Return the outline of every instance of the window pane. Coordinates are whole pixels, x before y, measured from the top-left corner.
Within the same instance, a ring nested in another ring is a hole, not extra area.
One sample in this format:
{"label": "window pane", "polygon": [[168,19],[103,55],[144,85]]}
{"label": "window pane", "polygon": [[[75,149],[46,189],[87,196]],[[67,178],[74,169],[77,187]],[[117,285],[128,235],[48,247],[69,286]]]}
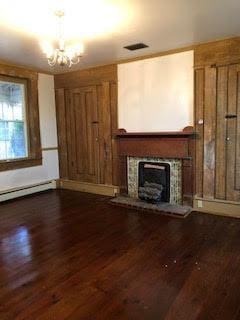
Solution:
{"label": "window pane", "polygon": [[6,139],[6,123],[1,121],[0,122],[0,141],[5,141]]}
{"label": "window pane", "polygon": [[27,157],[28,153],[27,142],[25,111],[25,88],[23,83],[17,83],[5,81],[0,80],[0,160],[4,160]]}

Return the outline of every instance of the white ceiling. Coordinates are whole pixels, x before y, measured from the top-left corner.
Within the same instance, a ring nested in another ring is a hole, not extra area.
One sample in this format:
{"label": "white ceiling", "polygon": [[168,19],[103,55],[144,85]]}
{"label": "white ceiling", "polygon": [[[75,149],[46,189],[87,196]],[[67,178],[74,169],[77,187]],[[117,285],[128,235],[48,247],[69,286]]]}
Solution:
{"label": "white ceiling", "polygon": [[[85,0],[67,0],[67,4],[71,10],[68,11],[74,39],[78,37],[78,31],[84,39],[85,47],[85,54],[80,64],[71,69],[78,69],[113,62],[119,60],[182,47],[201,42],[213,40],[240,35],[240,0],[234,0],[124,0],[88,0],[88,8]],[[52,8],[44,7],[44,1],[32,1],[33,7],[28,0],[1,0],[0,5],[0,59],[16,64],[39,68],[46,71],[55,72],[62,72],[68,69],[49,67],[39,45],[39,39],[48,34],[51,39],[53,32],[53,24],[54,18]],[[117,4],[116,10],[105,15],[107,6],[101,12],[100,7],[94,11],[93,9],[97,2],[103,3]],[[145,42],[150,47],[134,52],[128,51],[122,47],[139,42]],[[98,31],[90,35],[86,32],[81,34],[81,29],[90,29],[93,24]],[[47,24],[46,13],[51,14],[52,24]],[[63,2],[64,0],[47,1],[55,4],[59,1]],[[38,31],[36,27],[35,22],[38,23]],[[37,32],[42,29],[45,33]],[[16,5],[21,2],[21,7]],[[20,24],[24,21],[24,25]]]}

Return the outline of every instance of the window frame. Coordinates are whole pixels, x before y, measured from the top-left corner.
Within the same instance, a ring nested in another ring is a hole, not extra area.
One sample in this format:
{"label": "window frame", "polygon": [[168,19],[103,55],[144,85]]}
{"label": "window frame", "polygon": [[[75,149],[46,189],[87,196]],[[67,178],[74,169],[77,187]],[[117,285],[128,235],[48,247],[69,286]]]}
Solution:
{"label": "window frame", "polygon": [[28,156],[23,158],[8,159],[4,160],[0,160],[0,171],[12,170],[29,167],[42,165],[42,154],[40,136],[39,114],[38,105],[38,74],[37,72],[20,68],[0,65],[0,80],[10,82],[24,84],[25,92],[25,110],[26,132],[27,146]]}
{"label": "window frame", "polygon": [[[3,162],[10,162],[18,160],[24,160],[28,159],[29,153],[29,141],[28,122],[28,101],[27,96],[28,98],[27,80],[13,77],[5,76],[0,75],[0,80],[1,82],[5,82],[17,84],[22,84],[24,87],[24,118],[23,116],[24,121],[23,121],[25,128],[26,135],[25,138],[27,143],[26,146],[27,146],[26,150],[27,156],[23,157],[4,159],[0,159],[0,163]],[[12,122],[17,122],[13,120]]]}

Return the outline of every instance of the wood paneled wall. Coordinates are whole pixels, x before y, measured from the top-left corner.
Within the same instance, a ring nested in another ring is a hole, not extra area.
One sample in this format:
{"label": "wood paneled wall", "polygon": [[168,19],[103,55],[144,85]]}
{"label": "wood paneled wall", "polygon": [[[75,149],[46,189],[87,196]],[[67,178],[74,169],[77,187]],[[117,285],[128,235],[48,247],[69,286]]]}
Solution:
{"label": "wood paneled wall", "polygon": [[[195,129],[197,133],[195,161],[195,193],[197,198],[240,203],[240,93],[240,37],[231,39],[204,44],[195,47],[194,65],[195,69]],[[117,65],[111,65],[102,67],[56,75],[55,80],[59,142],[60,170],[62,179],[71,179],[70,171],[72,164],[69,155],[71,137],[68,137],[70,128],[69,119],[69,97],[72,91],[88,86],[96,88],[97,104],[97,118],[93,121],[97,123],[99,151],[99,169],[97,182],[101,184],[110,184],[119,185],[117,161],[117,152],[114,137],[117,127]]]}
{"label": "wood paneled wall", "polygon": [[198,137],[196,141],[196,196],[207,199],[215,199],[227,201],[240,201],[240,178],[239,174],[240,168],[240,88],[239,82],[240,70],[240,38],[235,38],[229,40],[219,41],[215,43],[205,44],[197,47],[195,51],[195,127]]}
{"label": "wood paneled wall", "polygon": [[110,65],[108,66],[100,67],[60,74],[55,76],[56,101],[59,144],[60,174],[61,178],[100,184],[117,185],[117,160],[115,140],[113,134],[117,128],[117,65]]}

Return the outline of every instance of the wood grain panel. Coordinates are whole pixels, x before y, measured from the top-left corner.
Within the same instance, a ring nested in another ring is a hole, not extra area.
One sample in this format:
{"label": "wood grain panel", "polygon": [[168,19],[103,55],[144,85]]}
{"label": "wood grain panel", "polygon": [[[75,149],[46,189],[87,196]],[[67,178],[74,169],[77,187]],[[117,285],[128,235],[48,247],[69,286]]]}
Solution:
{"label": "wood grain panel", "polygon": [[101,98],[99,100],[99,134],[100,156],[100,182],[107,184],[112,184],[112,141],[111,130],[112,132],[111,123],[111,118],[110,89],[110,82],[103,82],[100,89]]}
{"label": "wood grain panel", "polygon": [[112,180],[113,185],[118,185],[119,183],[119,178],[118,161],[117,146],[117,142],[114,135],[117,130],[118,126],[118,122],[117,97],[117,84],[115,83],[111,83],[110,86],[110,94],[111,114],[111,127],[112,147],[112,169],[113,171],[112,176],[113,182]]}
{"label": "wood grain panel", "polygon": [[236,112],[237,118],[236,139],[236,156],[235,160],[236,164],[235,181],[235,186],[236,190],[240,190],[240,73],[238,69],[237,78],[237,114]]}
{"label": "wood grain panel", "polygon": [[76,157],[75,148],[76,143],[75,126],[75,117],[73,105],[72,101],[73,97],[72,98],[72,93],[70,90],[66,90],[66,104],[68,112],[66,112],[66,120],[67,140],[68,163],[69,177],[71,179],[76,179],[75,174]]}
{"label": "wood grain panel", "polygon": [[202,197],[203,193],[203,131],[203,123],[200,122],[204,120],[204,113],[203,115],[204,107],[204,89],[205,73],[204,69],[200,69],[195,71],[195,128],[197,136],[195,142],[196,146],[195,151],[196,151],[195,160],[195,170],[196,174],[195,181],[195,191],[198,196]]}
{"label": "wood grain panel", "polygon": [[215,140],[216,118],[216,68],[206,68],[205,73],[206,71],[205,80],[205,94],[204,117],[204,165],[203,188],[203,196],[213,198],[215,194]]}
{"label": "wood grain panel", "polygon": [[227,102],[228,94],[228,67],[219,67],[217,70],[217,93],[216,128],[216,165],[215,188],[215,197],[218,199],[226,199],[226,126],[227,122],[225,116],[227,113],[227,108],[228,100]]}
{"label": "wood grain panel", "polygon": [[[196,108],[196,117],[202,113],[202,104],[204,105],[203,119],[204,121],[204,137],[202,148],[199,141],[196,144],[196,176],[197,196],[201,196],[201,176],[203,175],[203,198],[210,198],[222,200],[240,202],[240,143],[239,139],[240,129],[240,86],[239,82],[240,67],[239,63],[240,57],[240,37],[236,38],[204,44],[196,47],[195,56],[196,80],[195,84]],[[199,74],[204,67],[205,73],[205,92],[202,103],[201,97],[203,80],[200,78]],[[202,154],[204,158],[203,174],[201,170],[201,164]],[[198,125],[196,124],[196,131],[200,132]],[[204,150],[201,154],[201,148]]]}
{"label": "wood grain panel", "polygon": [[58,136],[58,142],[59,150],[58,148],[59,156],[59,160],[60,178],[68,179],[68,163],[67,142],[66,121],[65,96],[65,92],[64,89],[58,89],[55,91],[56,107],[57,128]]}
{"label": "wood grain panel", "polygon": [[90,91],[85,92],[85,102],[87,118],[87,130],[88,162],[88,174],[91,175],[98,176],[98,163],[99,159],[98,136],[98,115],[97,100],[97,96],[96,87],[94,87],[94,90],[92,87]]}
{"label": "wood grain panel", "polygon": [[187,138],[178,139],[170,138],[146,138],[142,137],[140,138],[130,138],[132,139],[125,138],[121,138],[118,143],[119,145],[119,154],[120,156],[124,155],[133,156],[143,157],[147,156],[156,157],[177,158],[181,158],[188,157],[189,155],[188,142]]}
{"label": "wood grain panel", "polygon": [[228,39],[207,43],[199,45],[195,47],[195,57],[194,62],[195,68],[214,65],[227,65],[233,63],[239,63],[240,57],[240,37],[236,37],[234,38]]}
{"label": "wood grain panel", "polygon": [[95,85],[90,87],[84,87],[77,89],[70,90],[71,97],[70,126],[70,136],[69,136],[71,147],[72,177],[76,180],[88,182],[97,183],[99,179],[98,164],[99,157],[98,152],[98,128],[95,127],[98,126],[97,99],[97,93]]}
{"label": "wood grain panel", "polygon": [[[85,100],[84,102],[85,97],[84,94],[80,94],[80,90],[76,89],[72,95],[74,112],[74,117],[73,122],[74,120],[75,136],[75,144],[76,144],[74,149],[76,153],[76,170],[78,175],[84,175],[87,169],[87,134],[86,115]],[[82,141],[80,143],[77,142],[77,138]]]}
{"label": "wood grain panel", "polygon": [[117,80],[117,65],[108,65],[106,66],[98,67],[75,71],[70,72],[61,74],[58,74],[54,76],[55,87],[56,89],[63,88],[77,88],[87,86],[97,85],[101,85],[103,81],[110,82],[116,82]]}
{"label": "wood grain panel", "polygon": [[[236,167],[236,144],[238,140],[237,137],[237,118],[231,118],[227,120],[227,174],[226,178],[227,188],[227,197],[226,195],[227,200],[236,201],[240,201],[240,193],[236,189],[235,181]],[[240,69],[240,65],[234,65],[229,67],[228,95],[228,115],[237,115],[238,87],[237,79],[238,77],[238,73]],[[239,164],[239,159],[238,162]]]}
{"label": "wood grain panel", "polygon": [[[67,149],[69,170],[68,179],[84,181],[95,183],[98,181],[105,184],[113,184],[113,175],[115,184],[118,180],[118,175],[116,175],[117,167],[116,144],[113,135],[117,128],[117,65],[106,66],[70,72],[65,74],[55,75],[55,89],[65,88],[66,98],[68,102],[65,129],[67,137],[68,145]],[[94,88],[94,92],[86,88]],[[60,130],[65,130],[62,125]]]}

